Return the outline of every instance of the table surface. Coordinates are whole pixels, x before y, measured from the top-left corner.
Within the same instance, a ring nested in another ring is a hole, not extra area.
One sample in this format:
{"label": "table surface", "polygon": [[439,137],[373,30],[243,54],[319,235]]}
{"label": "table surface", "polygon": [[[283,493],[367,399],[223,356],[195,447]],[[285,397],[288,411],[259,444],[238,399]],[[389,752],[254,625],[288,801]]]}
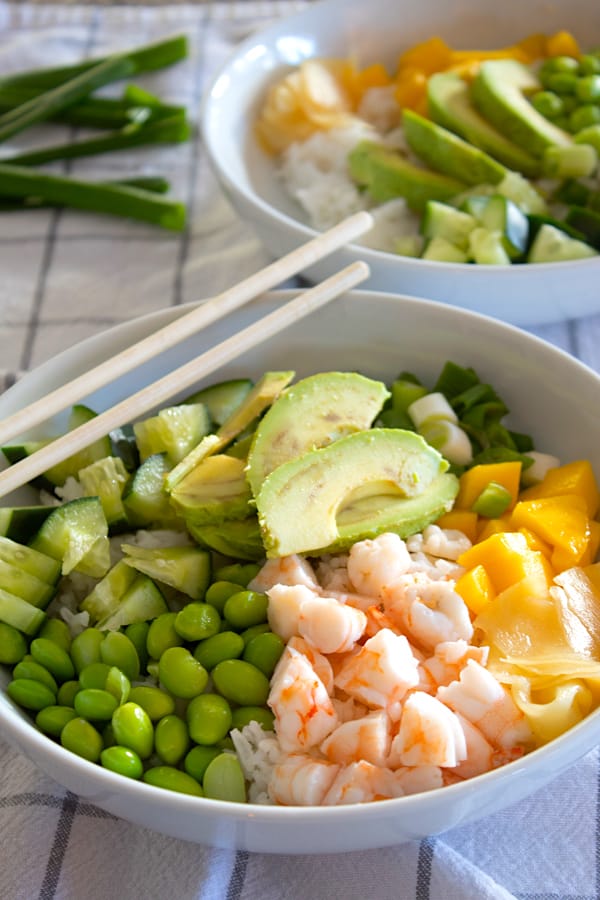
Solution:
{"label": "table surface", "polygon": [[[586,900],[600,896],[599,759],[595,750],[541,792],[497,815],[428,840],[380,850],[307,858],[214,851],[118,820],[61,789],[6,743],[0,741],[0,896],[1,900],[132,898],[244,898],[417,898],[421,900],[519,897],[523,900]],[[119,153],[98,160],[77,161],[68,171],[105,178],[152,171],[166,173],[191,211],[189,225],[181,235],[164,235],[140,224],[53,210],[0,218],[0,388],[9,386],[20,374],[89,336],[132,317],[213,294],[264,265],[269,259],[248,226],[239,221],[211,174],[200,139],[196,136],[189,144]],[[174,69],[146,77],[144,85],[197,111],[206,83],[242,38],[276,17],[301,8],[302,2],[215,2],[205,0],[195,3],[0,3],[0,57],[5,71],[65,61],[185,30],[191,38],[191,58]],[[529,329],[600,371],[600,316]],[[50,143],[46,133],[29,138],[34,143]]]}

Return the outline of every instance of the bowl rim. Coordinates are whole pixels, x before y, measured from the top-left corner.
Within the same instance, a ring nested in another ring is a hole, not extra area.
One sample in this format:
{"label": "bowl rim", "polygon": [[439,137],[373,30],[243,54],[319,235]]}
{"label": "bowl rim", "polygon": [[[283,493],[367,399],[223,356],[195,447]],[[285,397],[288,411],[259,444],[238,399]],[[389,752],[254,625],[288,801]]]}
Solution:
{"label": "bowl rim", "polygon": [[[216,132],[210,127],[214,109],[222,100],[224,92],[220,87],[232,83],[230,73],[236,64],[251,54],[254,47],[272,42],[284,31],[293,32],[296,23],[305,23],[331,9],[344,8],[346,0],[318,0],[303,10],[290,14],[259,30],[240,42],[209,82],[201,100],[199,118],[200,127],[210,164],[220,180],[232,194],[239,194],[264,220],[291,230],[300,240],[305,241],[315,237],[320,233],[317,229],[282,211],[262,198],[258,193],[235,180],[223,164],[218,148],[224,132]],[[484,277],[488,266],[465,263],[446,262],[401,256],[355,243],[346,245],[359,253],[368,264],[390,264],[393,259],[410,269],[422,269],[425,264],[443,272],[471,273],[470,277]],[[595,257],[573,260],[495,267],[503,278],[514,279],[522,277],[523,270],[535,272],[564,271],[576,267],[579,272],[585,265],[590,269],[600,264],[600,254]]]}
{"label": "bowl rim", "polygon": [[[280,806],[251,803],[244,804],[185,795],[159,789],[144,782],[126,778],[76,755],[36,729],[3,690],[3,700],[0,706],[0,733],[28,755],[35,749],[35,755],[49,757],[58,769],[68,765],[74,773],[88,779],[90,788],[115,790],[124,797],[156,798],[160,805],[170,810],[211,811],[229,820],[253,819],[258,824],[275,822],[285,827],[311,821],[317,814],[327,822],[342,819],[351,811],[358,825],[378,816],[381,802],[389,812],[397,810],[398,815],[409,813],[413,807],[435,807],[446,798],[457,802],[483,787],[510,779],[526,779],[530,768],[541,769],[559,758],[559,768],[546,782],[556,777],[592,750],[600,737],[600,706],[566,732],[518,759],[469,779],[437,789],[371,803],[356,803],[338,806]],[[559,359],[581,374],[595,379],[600,388],[600,375],[581,361],[545,340],[507,323],[480,313],[413,296],[365,290],[354,290],[342,295],[352,303],[375,302],[402,304],[408,314],[412,308],[423,314],[436,312],[451,319],[479,321],[482,326],[510,336],[525,345]],[[39,378],[47,368],[65,363],[76,352],[101,340],[107,344],[115,331],[134,331],[142,325],[183,315],[203,300],[165,308],[123,322],[92,336],[46,361],[28,373],[0,397],[0,416],[5,397],[18,395],[20,385],[25,385],[31,377]],[[299,290],[290,289],[265,293],[251,302],[258,304],[269,304],[298,294]],[[571,748],[566,761],[560,758],[565,744]],[[93,803],[96,794],[87,798]]]}

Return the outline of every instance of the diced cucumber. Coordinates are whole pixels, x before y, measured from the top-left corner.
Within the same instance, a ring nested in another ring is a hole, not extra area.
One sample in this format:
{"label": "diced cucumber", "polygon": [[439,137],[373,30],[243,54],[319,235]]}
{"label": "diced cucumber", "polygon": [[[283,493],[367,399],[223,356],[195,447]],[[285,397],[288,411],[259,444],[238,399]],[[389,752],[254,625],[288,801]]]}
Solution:
{"label": "diced cucumber", "polygon": [[218,524],[226,520],[246,518],[250,513],[249,504],[253,497],[246,471],[247,465],[245,460],[223,454],[217,454],[203,460],[175,486],[170,495],[171,504],[180,515],[198,524]]}
{"label": "diced cucumber", "polygon": [[516,172],[508,172],[501,182],[495,186],[494,193],[498,193],[513,201],[519,208],[525,214],[531,213],[546,214],[548,210],[545,200],[532,184],[525,178]]}
{"label": "diced cucumber", "polygon": [[144,575],[137,575],[134,581],[121,598],[118,606],[112,614],[96,623],[100,630],[114,631],[128,625],[151,620],[169,611],[166,602],[159,588],[151,579]]}
{"label": "diced cucumber", "polygon": [[429,240],[424,250],[421,258],[428,260],[442,262],[465,263],[468,261],[468,254],[462,249],[451,242],[443,236],[436,236]]}
{"label": "diced cucumber", "polygon": [[583,234],[586,243],[597,250],[600,250],[600,212],[590,209],[573,206],[566,215],[566,224],[575,228]]}
{"label": "diced cucumber", "polygon": [[135,571],[122,560],[119,560],[95,586],[91,592],[80,604],[80,609],[88,613],[90,617],[90,624],[95,624],[100,620],[108,617],[115,612],[124,594],[133,583],[137,576]]}
{"label": "diced cucumber", "polygon": [[423,239],[421,235],[402,235],[394,239],[393,246],[393,252],[399,255],[414,258],[421,256],[423,249]]}
{"label": "diced cucumber", "polygon": [[39,629],[46,618],[46,613],[21,598],[14,595],[0,588],[0,621],[5,623],[30,636],[34,635]]}
{"label": "diced cucumber", "polygon": [[474,262],[478,264],[489,265],[510,265],[510,259],[503,245],[503,236],[501,232],[497,231],[491,231],[483,227],[479,227],[472,231],[470,237],[470,255]]}
{"label": "diced cucumber", "polygon": [[563,231],[550,225],[543,225],[539,230],[537,235],[531,246],[527,258],[527,263],[541,263],[582,259],[598,255],[596,250],[588,244],[571,237]]}
{"label": "diced cucumber", "polygon": [[[468,213],[437,201],[429,201],[426,205],[421,224],[421,231],[425,238],[431,239],[440,237],[455,247],[467,251],[469,234],[477,225],[476,219]],[[438,258],[440,257],[427,255],[430,250],[430,241],[423,254],[424,258]]]}
{"label": "diced cucumber", "polygon": [[[15,566],[43,581],[50,585],[55,585],[60,576],[61,570],[60,562],[52,556],[31,547],[21,544],[6,537],[0,537],[0,560]],[[49,507],[47,511],[51,512],[55,508]]]}
{"label": "diced cucumber", "polygon": [[510,259],[517,259],[524,253],[527,247],[529,226],[527,217],[512,200],[502,195],[496,194],[486,198],[480,207],[477,218],[481,225],[489,231],[500,233],[503,248]]}
{"label": "diced cucumber", "polygon": [[195,600],[202,600],[210,582],[211,572],[211,560],[210,553],[203,549],[193,546],[164,547],[151,549],[123,543],[122,549],[125,554],[124,562],[138,571],[185,594]]}
{"label": "diced cucumber", "polygon": [[169,463],[173,466],[180,462],[200,441],[210,431],[211,423],[207,408],[201,402],[192,404],[181,404],[163,409],[155,416],[134,424],[134,431],[141,459],[145,460],[157,453],[166,453]]}
{"label": "diced cucumber", "polygon": [[192,522],[188,522],[188,529],[193,538],[201,545],[216,551],[225,556],[247,560],[260,560],[265,556],[265,552],[261,537],[258,520],[255,516],[244,519],[228,521],[218,525],[198,525]]}
{"label": "diced cucumber", "polygon": [[21,543],[27,543],[39,529],[51,511],[52,506],[30,506],[28,507],[8,507],[0,508],[0,535]]}
{"label": "diced cucumber", "polygon": [[123,528],[127,523],[127,515],[122,500],[123,489],[130,478],[123,462],[119,457],[109,456],[95,462],[80,470],[78,478],[86,497],[98,496],[109,526],[120,524]]}
{"label": "diced cucumber", "polygon": [[176,520],[176,515],[170,504],[169,497],[164,488],[165,478],[170,468],[165,453],[152,455],[142,463],[125,489],[123,495],[123,503],[129,520],[135,527],[147,527],[153,525],[168,526]]}
{"label": "diced cucumber", "polygon": [[133,472],[140,466],[140,458],[134,431],[133,426],[128,424],[112,430],[109,435],[111,446],[111,455],[122,459],[124,466],[128,472]]}
{"label": "diced cucumber", "polygon": [[37,608],[45,609],[55,592],[55,586],[44,581],[32,574],[17,566],[0,559],[0,588],[26,601]]}
{"label": "diced cucumber", "polygon": [[221,426],[233,412],[239,408],[253,387],[253,382],[249,379],[230,379],[200,390],[187,399],[185,403],[203,403],[206,407],[212,420],[217,426]]}
{"label": "diced cucumber", "polygon": [[70,501],[59,507],[54,508],[30,544],[32,548],[62,561],[62,575],[75,571],[95,577],[101,577],[109,570],[110,558],[108,535],[108,526],[100,500],[96,497],[87,497]]}
{"label": "diced cucumber", "polygon": [[544,225],[549,225],[562,231],[571,237],[581,241],[585,241],[584,234],[566,222],[556,219],[550,216],[542,216],[532,214],[528,216],[529,224],[529,247],[533,243],[540,229]]}

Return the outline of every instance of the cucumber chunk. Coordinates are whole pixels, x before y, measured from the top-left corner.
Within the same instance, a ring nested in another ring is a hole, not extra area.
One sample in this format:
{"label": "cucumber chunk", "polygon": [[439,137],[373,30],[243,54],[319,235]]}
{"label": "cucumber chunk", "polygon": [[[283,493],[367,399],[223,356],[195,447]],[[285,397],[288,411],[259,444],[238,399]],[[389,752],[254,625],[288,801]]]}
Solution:
{"label": "cucumber chunk", "polygon": [[168,495],[164,488],[165,478],[170,469],[165,453],[151,455],[142,463],[125,489],[123,495],[123,504],[128,518],[131,524],[137,527],[148,527],[154,525],[168,526],[176,521],[176,516],[170,504]]}
{"label": "cucumber chunk", "polygon": [[596,250],[588,244],[571,237],[563,231],[550,225],[542,225],[529,251],[527,258],[528,263],[541,263],[582,259],[598,255]]}
{"label": "cucumber chunk", "polygon": [[39,529],[52,510],[52,506],[29,506],[27,507],[11,507],[0,508],[0,535],[23,544],[27,543]]}
{"label": "cucumber chunk", "polygon": [[119,457],[108,456],[95,462],[79,471],[79,481],[86,497],[98,496],[108,523],[112,526],[119,524],[124,527],[127,523],[127,515],[122,500],[122,494],[129,477],[123,461]]}
{"label": "cucumber chunk", "polygon": [[120,559],[106,574],[80,604],[80,609],[88,613],[90,617],[90,624],[94,624],[111,615],[116,611],[121,599],[137,577],[134,570]]}
{"label": "cucumber chunk", "polygon": [[114,631],[132,624],[149,621],[169,611],[165,600],[157,585],[148,577],[144,575],[138,575],[134,581],[121,598],[117,607],[114,612],[97,623],[97,627],[101,630]]}
{"label": "cucumber chunk", "polygon": [[[55,585],[60,576],[61,570],[60,562],[50,555],[19,543],[6,537],[0,537],[0,560],[15,566],[43,581],[50,585]],[[53,508],[49,507],[47,512],[51,512]]]}
{"label": "cucumber chunk", "polygon": [[110,563],[108,535],[108,526],[100,500],[96,497],[87,497],[70,501],[59,507],[54,508],[29,545],[35,549],[62,562],[62,575],[75,571],[95,577],[102,577],[108,570]]}
{"label": "cucumber chunk", "polygon": [[26,601],[37,608],[45,609],[55,593],[55,587],[32,574],[19,567],[0,559],[0,588]]}
{"label": "cucumber chunk", "polygon": [[207,409],[211,419],[217,426],[221,426],[241,405],[253,387],[253,382],[249,379],[233,379],[216,384],[200,390],[187,399],[185,403],[203,403]]}
{"label": "cucumber chunk", "polygon": [[30,636],[34,635],[39,629],[46,618],[44,611],[36,607],[19,597],[0,588],[0,621],[5,623]]}
{"label": "cucumber chunk", "polygon": [[422,254],[422,258],[433,261],[457,263],[467,263],[469,258],[467,252],[444,237],[440,235],[432,238],[428,242]]}
{"label": "cucumber chunk", "polygon": [[[467,212],[455,208],[437,201],[429,201],[426,206],[421,224],[421,231],[424,236],[429,239],[440,237],[455,247],[465,251],[468,247],[469,233],[478,225],[475,217]],[[425,258],[439,258],[428,256],[424,253]]]}
{"label": "cucumber chunk", "polygon": [[169,462],[173,467],[190,452],[210,430],[210,418],[206,407],[201,403],[177,405],[160,410],[157,415],[133,425],[141,460],[145,460],[157,453],[166,453]]}
{"label": "cucumber chunk", "polygon": [[123,561],[134,569],[185,594],[195,600],[202,600],[210,582],[211,572],[211,560],[210,553],[203,549],[193,546],[180,546],[156,548],[151,549],[123,543],[122,550],[126,554]]}

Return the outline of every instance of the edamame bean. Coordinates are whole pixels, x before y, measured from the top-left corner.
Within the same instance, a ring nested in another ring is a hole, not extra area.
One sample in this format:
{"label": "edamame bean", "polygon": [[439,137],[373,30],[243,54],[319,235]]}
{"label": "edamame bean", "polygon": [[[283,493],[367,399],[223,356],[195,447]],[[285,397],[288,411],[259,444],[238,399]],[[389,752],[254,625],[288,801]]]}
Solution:
{"label": "edamame bean", "polygon": [[13,665],[21,660],[27,654],[27,642],[23,634],[12,626],[6,623],[0,622],[0,664]]}
{"label": "edamame bean", "polygon": [[109,670],[105,683],[104,689],[113,695],[117,700],[118,704],[124,703],[128,700],[131,688],[131,683],[125,674],[116,666],[112,666]]}
{"label": "edamame bean", "polygon": [[140,671],[145,671],[148,660],[147,641],[147,637],[150,625],[150,622],[138,622],[128,625],[125,629],[125,634],[132,642],[136,648],[140,664]]}
{"label": "edamame bean", "polygon": [[98,762],[103,748],[103,743],[101,735],[94,726],[83,718],[77,717],[67,722],[63,728],[60,737],[61,744],[66,749],[92,762]]}
{"label": "edamame bean", "polygon": [[242,638],[238,633],[231,631],[223,631],[208,638],[199,643],[194,651],[194,657],[209,671],[220,662],[226,659],[238,658],[242,655],[244,648],[244,643]]}
{"label": "edamame bean", "polygon": [[238,584],[243,588],[246,588],[249,582],[257,575],[260,570],[260,565],[253,563],[234,563],[218,568],[214,574],[215,581],[229,581]]}
{"label": "edamame bean", "polygon": [[53,618],[47,618],[38,632],[38,637],[47,638],[60,646],[66,653],[70,651],[72,640],[71,632],[66,622],[61,619]]}
{"label": "edamame bean", "polygon": [[147,783],[160,788],[177,792],[199,796],[203,796],[203,791],[200,785],[194,778],[187,773],[170,766],[157,766],[149,769],[143,774],[143,780]]}
{"label": "edamame bean", "polygon": [[185,771],[199,782],[201,783],[206,769],[211,761],[222,752],[216,747],[195,746],[186,755],[183,763]]}
{"label": "edamame bean", "polygon": [[58,644],[47,638],[36,638],[31,643],[30,648],[30,652],[33,657],[39,664],[44,666],[58,681],[63,682],[72,679],[75,674],[75,670],[69,654]]}
{"label": "edamame bean", "polygon": [[230,701],[243,706],[263,706],[266,702],[270,689],[269,680],[260,670],[250,663],[243,660],[234,659],[221,662],[213,669],[211,674],[217,691]]}
{"label": "edamame bean", "polygon": [[111,747],[117,745],[117,743],[111,721],[105,725],[101,732],[104,746],[106,748]]}
{"label": "edamame bean", "polygon": [[256,706],[241,706],[232,711],[232,728],[237,729],[242,729],[251,722],[257,722],[266,731],[274,731],[274,715],[268,708]]}
{"label": "edamame bean", "polygon": [[224,608],[224,618],[231,624],[233,628],[239,631],[265,622],[267,618],[268,598],[266,594],[254,591],[245,590],[232,595],[226,602]]}
{"label": "edamame bean", "polygon": [[139,705],[145,710],[152,721],[157,721],[165,716],[173,713],[175,709],[175,701],[171,695],[157,687],[149,685],[139,685],[131,688],[129,696],[129,700]]}
{"label": "edamame bean", "polygon": [[58,688],[57,701],[59,705],[63,706],[74,707],[74,697],[81,688],[79,681],[74,680],[70,680],[65,682]]}
{"label": "edamame bean", "polygon": [[182,647],[171,647],[164,652],[159,661],[159,681],[173,696],[185,699],[190,699],[201,693],[205,688],[208,681],[208,673],[204,668],[194,657],[189,650]]}
{"label": "edamame bean", "polygon": [[90,720],[97,720],[102,721],[111,719],[114,712],[118,706],[118,701],[114,695],[105,690],[94,688],[80,690],[74,698],[74,709],[78,716]]}
{"label": "edamame bean", "polygon": [[596,124],[600,123],[600,105],[585,104],[574,109],[569,118],[569,129],[574,133]]}
{"label": "edamame bean", "polygon": [[47,686],[38,680],[26,678],[17,678],[9,683],[7,687],[7,692],[10,698],[16,703],[26,709],[35,711],[39,711],[49,706],[55,705],[56,701],[56,694],[51,691]]}
{"label": "edamame bean", "polygon": [[55,738],[60,738],[62,730],[67,723],[76,717],[76,712],[71,706],[51,705],[40,710],[35,719],[37,727],[43,732]]}
{"label": "edamame bean", "polygon": [[270,679],[277,663],[281,656],[285,647],[284,641],[277,635],[272,632],[267,632],[254,637],[246,646],[243,655],[243,659],[260,669],[266,677]]}
{"label": "edamame bean", "polygon": [[117,743],[135,751],[143,759],[148,758],[152,752],[154,740],[154,735],[152,723],[148,715],[142,707],[134,702],[129,701],[115,709],[112,718],[112,726]]}
{"label": "edamame bean", "polygon": [[114,745],[104,749],[100,756],[100,761],[102,766],[123,776],[135,779],[141,779],[143,772],[143,764],[139,756],[130,748],[118,745]]}
{"label": "edamame bean", "polygon": [[221,625],[221,617],[215,607],[208,603],[196,602],[187,603],[177,614],[174,625],[176,631],[185,641],[197,641],[202,640],[218,633]]}
{"label": "edamame bean", "polygon": [[203,781],[204,796],[214,799],[242,803],[247,800],[245,779],[239,761],[234,754],[223,752],[210,762],[204,774]]}
{"label": "edamame bean", "polygon": [[95,662],[84,667],[79,674],[79,683],[81,689],[95,688],[100,689],[105,689],[106,681],[110,671],[110,666],[102,662]]}
{"label": "edamame bean", "polygon": [[157,724],[155,731],[155,751],[165,764],[175,766],[180,762],[188,751],[190,741],[186,724],[179,716],[173,715],[164,716]]}
{"label": "edamame bean", "polygon": [[267,633],[271,631],[268,621],[246,629],[240,633],[245,646],[255,637],[260,634]]}
{"label": "edamame bean", "polygon": [[174,624],[178,613],[172,612],[168,613],[164,613],[155,618],[150,624],[147,637],[147,651],[150,658],[158,660],[166,650],[172,647],[181,646],[184,641],[175,629]]}
{"label": "edamame bean", "polygon": [[583,54],[579,60],[579,70],[582,75],[600,74],[600,58],[591,54]]}
{"label": "edamame bean", "polygon": [[225,603],[230,596],[240,591],[240,584],[230,581],[215,581],[206,591],[204,601],[216,608],[219,613],[222,614]]}
{"label": "edamame bean", "polygon": [[13,679],[30,679],[38,681],[46,686],[56,696],[58,689],[56,681],[51,673],[42,665],[33,659],[32,655],[26,655],[14,668],[12,674]]}
{"label": "edamame bean", "polygon": [[210,746],[225,738],[231,726],[232,718],[231,708],[225,697],[212,693],[204,693],[192,699],[188,705],[186,715],[190,737],[198,745]]}
{"label": "edamame bean", "polygon": [[74,638],[71,645],[70,653],[76,672],[79,675],[83,669],[93,663],[97,663],[101,661],[100,646],[104,638],[103,634],[99,629],[90,627],[86,629]]}
{"label": "edamame bean", "polygon": [[121,632],[115,631],[107,634],[104,638],[100,646],[101,660],[109,666],[114,666],[121,670],[127,677],[130,681],[138,678],[140,673],[140,664],[138,655],[135,646],[129,638]]}
{"label": "edamame bean", "polygon": [[579,78],[577,82],[575,93],[578,100],[584,103],[598,103],[600,100],[600,74],[591,74]]}

